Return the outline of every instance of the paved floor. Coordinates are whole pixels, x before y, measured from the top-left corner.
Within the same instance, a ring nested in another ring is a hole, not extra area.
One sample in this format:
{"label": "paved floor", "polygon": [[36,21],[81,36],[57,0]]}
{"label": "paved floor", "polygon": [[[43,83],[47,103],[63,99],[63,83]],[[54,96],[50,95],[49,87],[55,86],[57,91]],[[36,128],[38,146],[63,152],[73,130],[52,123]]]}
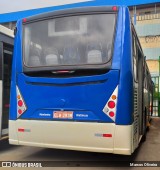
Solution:
{"label": "paved floor", "polygon": [[[118,155],[99,153],[82,152],[72,151],[53,149],[47,149],[34,147],[22,146],[17,146],[9,145],[7,140],[0,143],[0,161],[64,161],[63,164],[66,167],[62,167],[56,168],[58,167],[51,168],[54,169],[68,170],[71,169],[88,169],[86,170],[93,169],[127,169],[145,169],[145,170],[149,169],[151,170],[158,169],[160,170],[160,166],[159,168],[153,168],[155,167],[150,168],[146,167],[145,168],[137,167],[124,168],[124,167],[119,168],[111,167],[108,168],[104,167],[93,167],[94,164],[95,166],[96,161],[102,161],[102,166],[105,165],[105,161],[110,161],[110,166],[115,166],[115,162],[113,161],[131,161],[129,162],[138,161],[160,161],[160,118],[153,118],[151,124],[149,132],[147,134],[147,138],[146,142],[140,144],[140,146],[135,152],[132,156]],[[87,167],[82,167],[83,165]],[[51,169],[49,168],[44,168],[47,169]],[[3,168],[6,169],[8,168]]]}

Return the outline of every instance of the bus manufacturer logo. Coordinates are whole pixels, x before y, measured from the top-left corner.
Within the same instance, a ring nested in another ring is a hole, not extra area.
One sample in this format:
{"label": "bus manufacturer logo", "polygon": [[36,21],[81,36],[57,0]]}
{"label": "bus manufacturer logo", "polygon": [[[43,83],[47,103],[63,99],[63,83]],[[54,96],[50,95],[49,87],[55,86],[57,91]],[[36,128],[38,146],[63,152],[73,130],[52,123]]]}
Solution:
{"label": "bus manufacturer logo", "polygon": [[71,111],[54,111],[53,114],[53,118],[66,119],[73,119],[73,112]]}
{"label": "bus manufacturer logo", "polygon": [[52,115],[48,113],[39,113],[39,116],[47,116],[45,117],[50,116]]}

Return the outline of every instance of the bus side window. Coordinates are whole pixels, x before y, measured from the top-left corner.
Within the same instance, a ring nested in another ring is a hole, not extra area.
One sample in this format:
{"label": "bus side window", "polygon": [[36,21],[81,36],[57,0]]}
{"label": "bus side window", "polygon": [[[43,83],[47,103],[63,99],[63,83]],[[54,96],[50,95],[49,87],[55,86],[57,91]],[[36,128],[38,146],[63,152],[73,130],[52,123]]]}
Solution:
{"label": "bus side window", "polygon": [[138,81],[138,56],[137,51],[138,53],[137,48],[137,46],[136,39],[133,32],[132,33],[132,46],[133,60],[133,65],[134,75],[134,79],[137,83]]}

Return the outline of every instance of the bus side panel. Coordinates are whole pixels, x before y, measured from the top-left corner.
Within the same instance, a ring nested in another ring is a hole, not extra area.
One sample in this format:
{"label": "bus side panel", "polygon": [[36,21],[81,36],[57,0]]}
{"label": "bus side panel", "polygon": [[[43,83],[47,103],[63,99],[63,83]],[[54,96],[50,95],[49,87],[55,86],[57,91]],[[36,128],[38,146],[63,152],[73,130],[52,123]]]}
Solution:
{"label": "bus side panel", "polygon": [[[14,48],[13,60],[11,61],[13,61],[12,66],[12,72],[11,83],[10,100],[10,110],[9,119],[12,120],[16,120],[17,117],[15,113],[17,112],[17,107],[16,107],[17,105],[16,100],[17,102],[16,95],[16,81],[17,69],[16,64],[19,65],[19,62],[22,60],[20,59],[22,55],[21,56],[22,51],[21,53],[22,48],[20,44],[21,44],[22,38],[21,34],[23,33],[21,33],[22,27],[22,23],[23,22],[19,21],[17,23],[17,29],[18,27],[14,42],[15,47]],[[18,68],[22,69],[21,67]]]}
{"label": "bus side panel", "polygon": [[133,115],[132,117],[133,109],[133,78],[132,59],[132,48],[131,50],[132,45],[131,40],[130,17],[129,12],[127,8],[123,8],[123,21],[121,27],[122,25],[122,50],[121,61],[120,76],[120,80],[118,98],[117,112],[116,119],[116,124],[121,125],[128,125],[132,124],[133,120]]}
{"label": "bus side panel", "polygon": [[115,35],[114,44],[114,48],[112,62],[112,69],[116,69],[120,70],[120,63],[122,52],[122,31],[123,27],[122,20],[123,22],[122,18],[123,16],[122,11],[123,13],[122,8],[119,8],[119,10],[117,18],[116,28]]}

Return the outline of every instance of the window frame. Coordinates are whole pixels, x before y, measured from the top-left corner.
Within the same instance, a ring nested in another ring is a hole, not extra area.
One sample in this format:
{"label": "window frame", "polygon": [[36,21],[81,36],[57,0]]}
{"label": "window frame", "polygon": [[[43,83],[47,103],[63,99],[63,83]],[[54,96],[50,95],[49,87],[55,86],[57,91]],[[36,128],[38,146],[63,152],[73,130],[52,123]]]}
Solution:
{"label": "window frame", "polygon": [[[116,32],[117,22],[117,12],[106,12],[100,11],[98,12],[87,12],[79,14],[78,13],[72,14],[68,14],[64,16],[62,15],[50,17],[44,18],[39,19],[35,20],[34,23],[40,21],[54,19],[59,18],[72,16],[89,15],[107,14],[114,14],[115,16],[114,27],[111,48],[111,53],[110,57],[107,62],[98,64],[92,64],[74,65],[62,65],[44,66],[34,67],[30,67],[25,64],[24,57],[24,43],[22,45],[22,52],[23,70],[25,72],[43,71],[56,70],[78,70],[83,69],[81,70],[88,69],[109,69],[111,68],[113,52],[114,52],[114,44]],[[22,29],[23,34],[22,38],[22,42],[24,42],[24,31],[24,27],[26,24],[33,23],[33,21],[25,23],[23,23]]]}

